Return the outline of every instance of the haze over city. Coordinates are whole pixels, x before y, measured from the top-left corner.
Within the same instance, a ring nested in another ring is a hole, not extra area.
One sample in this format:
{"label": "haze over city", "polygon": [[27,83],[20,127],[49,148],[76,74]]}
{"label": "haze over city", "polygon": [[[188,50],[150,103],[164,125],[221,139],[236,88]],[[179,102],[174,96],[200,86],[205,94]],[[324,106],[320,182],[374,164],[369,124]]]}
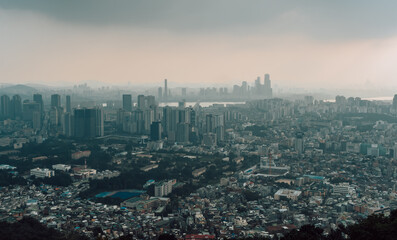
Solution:
{"label": "haze over city", "polygon": [[396,238],[397,219],[397,69],[394,65],[397,61],[397,3],[390,1],[309,1],[165,0],[0,0],[0,240],[203,240],[207,239],[274,240],[388,240]]}
{"label": "haze over city", "polygon": [[165,77],[176,86],[231,85],[252,80],[263,73],[270,73],[278,87],[345,89],[387,89],[396,85],[397,69],[393,66],[397,59],[397,35],[395,10],[397,3],[390,1],[379,2],[369,1],[307,1],[303,2],[291,1],[181,1],[177,0],[163,1],[92,1],[2,0],[0,4],[0,61],[1,83],[29,83],[62,86],[90,82],[105,85],[158,85]]}

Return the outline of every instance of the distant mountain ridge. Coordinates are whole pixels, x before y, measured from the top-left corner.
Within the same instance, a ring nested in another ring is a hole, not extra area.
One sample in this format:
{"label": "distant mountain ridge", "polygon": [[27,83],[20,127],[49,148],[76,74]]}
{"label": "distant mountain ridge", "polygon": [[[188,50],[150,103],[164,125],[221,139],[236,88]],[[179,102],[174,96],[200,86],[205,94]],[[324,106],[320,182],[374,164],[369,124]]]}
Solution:
{"label": "distant mountain ridge", "polygon": [[18,85],[15,85],[3,87],[0,88],[0,95],[7,95],[10,97],[17,94],[21,96],[32,96],[33,94],[39,92],[35,88],[20,84],[16,84]]}

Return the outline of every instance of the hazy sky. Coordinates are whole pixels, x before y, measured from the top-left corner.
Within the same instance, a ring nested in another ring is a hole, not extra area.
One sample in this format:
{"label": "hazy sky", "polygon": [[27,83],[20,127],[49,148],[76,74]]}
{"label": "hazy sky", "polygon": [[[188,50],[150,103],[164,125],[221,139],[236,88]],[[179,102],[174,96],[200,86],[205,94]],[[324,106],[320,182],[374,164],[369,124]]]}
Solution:
{"label": "hazy sky", "polygon": [[0,0],[0,83],[41,83],[54,85],[58,82],[73,84],[94,80],[108,83],[140,85],[145,84],[161,84],[164,78],[168,78],[170,83],[197,86],[214,83],[232,85],[245,80],[251,82],[258,76],[269,73],[274,84],[281,86],[337,88],[358,88],[386,86],[397,86],[397,1],[341,0],[324,1],[314,0],[291,0],[277,1],[255,0],[166,0],[144,0],[140,1],[126,0]]}

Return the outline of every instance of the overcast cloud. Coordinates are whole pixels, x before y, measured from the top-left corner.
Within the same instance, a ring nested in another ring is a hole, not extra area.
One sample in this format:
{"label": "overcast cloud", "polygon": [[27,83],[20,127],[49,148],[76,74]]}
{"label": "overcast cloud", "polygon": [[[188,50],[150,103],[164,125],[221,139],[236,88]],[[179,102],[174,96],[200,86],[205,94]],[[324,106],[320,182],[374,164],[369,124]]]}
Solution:
{"label": "overcast cloud", "polygon": [[155,83],[167,78],[176,83],[206,83],[234,84],[244,80],[251,81],[259,75],[269,72],[274,82],[281,85],[294,84],[298,86],[331,87],[352,87],[366,83],[366,87],[383,85],[396,86],[397,69],[392,64],[397,61],[397,2],[393,1],[267,1],[205,0],[195,1],[179,0],[157,1],[149,0],[137,1],[115,0],[0,0],[0,82],[29,82],[52,83],[56,81],[74,83],[95,80],[113,83]]}

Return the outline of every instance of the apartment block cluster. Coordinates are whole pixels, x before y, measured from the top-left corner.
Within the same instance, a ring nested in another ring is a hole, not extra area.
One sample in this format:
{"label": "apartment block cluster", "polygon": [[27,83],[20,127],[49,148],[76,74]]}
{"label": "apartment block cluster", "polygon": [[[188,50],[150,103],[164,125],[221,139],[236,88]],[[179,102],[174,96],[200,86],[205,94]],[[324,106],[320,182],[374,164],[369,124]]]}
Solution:
{"label": "apartment block cluster", "polygon": [[[91,108],[72,108],[71,98],[70,94],[65,96],[66,102],[65,106],[61,105],[61,95],[57,94],[51,95],[51,103],[49,107],[45,108],[42,94],[34,94],[32,100],[27,99],[23,101],[19,95],[14,95],[11,100],[8,95],[1,96],[0,119],[7,120],[19,120],[28,123],[33,131],[39,131],[46,130],[53,134],[63,134],[68,137],[87,138],[99,137],[104,135],[104,121],[102,109],[97,107]],[[13,124],[11,122],[5,124]]]}
{"label": "apartment block cluster", "polygon": [[[336,97],[335,101],[319,101],[310,96],[294,101],[279,99],[265,99],[249,101],[243,104],[186,107],[185,101],[174,107],[168,106],[160,107],[153,96],[139,95],[135,106],[132,102],[132,95],[126,94],[122,97],[123,109],[101,109],[105,114],[108,134],[101,143],[101,149],[106,149],[113,155],[109,165],[121,171],[125,168],[137,165],[136,170],[149,179],[158,179],[150,174],[159,170],[177,171],[179,166],[190,165],[184,170],[172,175],[176,180],[149,181],[142,188],[154,185],[153,197],[145,194],[125,200],[119,205],[106,205],[77,197],[80,192],[90,187],[85,178],[103,179],[107,176],[118,176],[119,171],[97,171],[86,166],[72,166],[65,164],[54,164],[51,170],[44,167],[31,169],[29,174],[42,178],[54,176],[54,170],[72,172],[75,183],[69,187],[38,186],[11,186],[0,190],[0,215],[2,219],[14,220],[23,216],[34,216],[47,225],[64,231],[73,230],[91,237],[96,226],[103,229],[107,237],[112,238],[130,233],[143,239],[156,239],[160,233],[171,233],[182,239],[188,239],[193,237],[228,238],[265,236],[269,237],[280,236],[305,224],[315,224],[328,232],[340,224],[348,226],[371,214],[388,214],[397,207],[397,143],[397,94],[392,102],[369,101],[356,98]],[[10,115],[0,125],[3,134],[0,141],[5,143],[6,150],[0,152],[0,156],[7,155],[7,159],[18,161],[30,160],[38,165],[49,156],[34,156],[26,155],[12,144],[22,144],[39,138]],[[71,113],[74,129],[80,125],[95,131],[97,114],[81,114],[89,120],[80,122],[79,107]],[[89,156],[91,152],[84,150],[70,154],[73,162]],[[178,183],[191,187],[191,192],[174,196],[178,191]],[[16,172],[13,166],[2,164],[2,171]],[[56,113],[43,118],[43,122],[56,121]],[[161,169],[167,157],[174,160]],[[75,140],[65,138],[72,144],[79,145]],[[171,95],[168,89],[162,97]],[[204,158],[207,163],[198,165]],[[128,143],[132,146],[126,151]]]}

